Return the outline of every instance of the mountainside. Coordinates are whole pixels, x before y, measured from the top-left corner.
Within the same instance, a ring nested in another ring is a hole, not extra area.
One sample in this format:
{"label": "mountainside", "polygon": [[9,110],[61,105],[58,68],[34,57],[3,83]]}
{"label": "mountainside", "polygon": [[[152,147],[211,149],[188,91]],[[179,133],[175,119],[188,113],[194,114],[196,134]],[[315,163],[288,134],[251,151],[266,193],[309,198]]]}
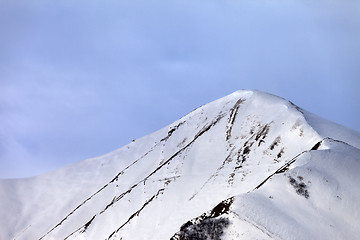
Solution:
{"label": "mountainside", "polygon": [[120,239],[124,240],[145,239],[348,239],[356,239],[360,234],[360,191],[358,187],[360,183],[360,133],[320,118],[279,97],[256,91],[239,91],[201,107],[161,130],[137,140],[109,154],[80,162],[47,174],[32,178],[0,181],[0,239]]}

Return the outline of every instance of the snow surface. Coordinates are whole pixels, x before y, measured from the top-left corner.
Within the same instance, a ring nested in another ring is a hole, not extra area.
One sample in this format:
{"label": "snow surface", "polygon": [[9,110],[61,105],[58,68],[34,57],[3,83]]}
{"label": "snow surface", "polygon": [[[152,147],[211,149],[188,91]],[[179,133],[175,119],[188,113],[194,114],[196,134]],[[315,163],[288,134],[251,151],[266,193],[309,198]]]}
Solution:
{"label": "snow surface", "polygon": [[215,218],[226,217],[231,223],[224,231],[223,239],[356,239],[360,232],[360,210],[358,206],[360,195],[358,188],[360,182],[359,133],[322,119],[299,108],[290,102],[276,96],[256,91],[238,91],[230,95],[200,107],[172,124],[150,135],[144,137],[106,155],[80,162],[47,174],[31,178],[0,181],[0,239],[169,239],[179,233],[180,227],[191,219],[195,219],[227,199],[234,197],[230,209]]}
{"label": "snow surface", "polygon": [[[237,196],[232,210],[238,218],[258,227],[258,231],[262,231],[276,239],[358,239],[360,232],[359,224],[360,210],[358,206],[360,195],[358,188],[360,180],[360,164],[359,159],[360,151],[344,143],[333,142],[330,149],[309,152],[297,160],[300,164],[285,173],[274,176],[267,184],[255,191]],[[308,193],[308,197],[297,193],[294,185],[290,183],[290,179],[294,179],[298,184],[303,182]],[[229,232],[230,236],[235,234]]]}

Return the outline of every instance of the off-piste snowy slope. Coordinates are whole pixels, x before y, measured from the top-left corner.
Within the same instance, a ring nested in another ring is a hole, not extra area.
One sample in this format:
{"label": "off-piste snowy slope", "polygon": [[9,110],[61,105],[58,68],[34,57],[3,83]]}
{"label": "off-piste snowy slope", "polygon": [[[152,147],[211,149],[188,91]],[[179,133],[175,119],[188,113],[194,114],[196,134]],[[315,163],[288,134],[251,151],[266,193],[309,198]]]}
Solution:
{"label": "off-piste snowy slope", "polygon": [[299,108],[290,102],[272,95],[256,91],[239,91],[199,108],[169,126],[106,155],[83,161],[41,176],[26,179],[0,180],[0,239],[132,239],[336,239],[356,239],[360,234],[360,191],[358,187],[360,183],[360,134],[320,118]]}

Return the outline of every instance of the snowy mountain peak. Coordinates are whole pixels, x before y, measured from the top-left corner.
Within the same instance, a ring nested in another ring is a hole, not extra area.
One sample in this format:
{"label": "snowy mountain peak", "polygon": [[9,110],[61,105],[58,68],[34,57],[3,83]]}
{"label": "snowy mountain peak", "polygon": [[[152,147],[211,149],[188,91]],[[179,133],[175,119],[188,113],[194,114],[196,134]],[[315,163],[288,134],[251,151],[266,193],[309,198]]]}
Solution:
{"label": "snowy mountain peak", "polygon": [[[250,239],[326,239],[330,236],[340,239],[359,235],[359,211],[356,205],[360,197],[360,191],[354,191],[360,182],[357,172],[360,168],[359,156],[360,134],[320,118],[279,97],[258,91],[237,91],[225,97],[200,107],[172,124],[154,133],[137,140],[109,154],[77,163],[48,174],[28,179],[0,180],[0,212],[3,217],[0,221],[0,239],[177,239],[227,239],[245,238]],[[321,232],[317,231],[310,219],[316,219]]]}

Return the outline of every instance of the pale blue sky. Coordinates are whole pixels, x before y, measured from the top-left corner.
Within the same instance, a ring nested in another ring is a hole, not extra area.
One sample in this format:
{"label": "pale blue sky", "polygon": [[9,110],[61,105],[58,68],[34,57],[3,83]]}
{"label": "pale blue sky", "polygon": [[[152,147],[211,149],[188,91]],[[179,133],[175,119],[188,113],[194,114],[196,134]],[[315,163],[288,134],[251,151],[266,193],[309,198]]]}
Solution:
{"label": "pale blue sky", "polygon": [[149,134],[171,123],[195,108],[239,89],[256,89],[272,93],[288,99],[305,109],[330,120],[360,131],[360,3],[356,0],[343,1],[339,0],[273,0],[223,0],[153,0],[59,1],[55,3],[50,1],[0,0],[0,178],[33,176],[74,162],[107,153],[128,143],[133,139]]}

